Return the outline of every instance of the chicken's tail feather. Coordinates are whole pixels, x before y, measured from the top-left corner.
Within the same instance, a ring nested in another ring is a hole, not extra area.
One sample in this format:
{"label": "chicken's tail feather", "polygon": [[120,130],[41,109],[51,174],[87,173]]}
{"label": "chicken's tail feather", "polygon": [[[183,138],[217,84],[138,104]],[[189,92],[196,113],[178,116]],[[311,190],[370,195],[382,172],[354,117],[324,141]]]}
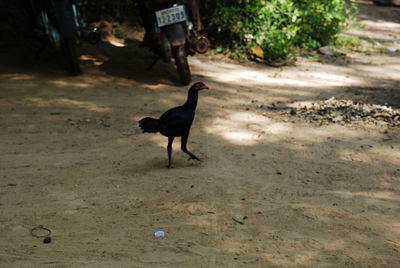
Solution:
{"label": "chicken's tail feather", "polygon": [[149,132],[150,133],[157,133],[159,130],[159,121],[160,120],[148,117],[147,117],[140,120],[139,123],[140,128],[143,130],[143,133]]}

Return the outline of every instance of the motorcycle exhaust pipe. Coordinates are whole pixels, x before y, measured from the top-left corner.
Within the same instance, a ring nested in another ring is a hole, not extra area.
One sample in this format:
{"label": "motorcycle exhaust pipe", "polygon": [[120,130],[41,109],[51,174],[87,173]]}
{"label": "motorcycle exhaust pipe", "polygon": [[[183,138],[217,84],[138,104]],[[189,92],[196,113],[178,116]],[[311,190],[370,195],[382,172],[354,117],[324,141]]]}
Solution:
{"label": "motorcycle exhaust pipe", "polygon": [[196,40],[193,45],[194,50],[198,53],[200,54],[204,54],[205,53],[209,50],[210,44],[209,40],[204,36],[202,36]]}
{"label": "motorcycle exhaust pipe", "polygon": [[98,28],[89,28],[91,29],[86,29],[82,32],[82,36],[84,40],[85,40],[89,43],[93,45],[99,43],[101,40],[101,34]]}

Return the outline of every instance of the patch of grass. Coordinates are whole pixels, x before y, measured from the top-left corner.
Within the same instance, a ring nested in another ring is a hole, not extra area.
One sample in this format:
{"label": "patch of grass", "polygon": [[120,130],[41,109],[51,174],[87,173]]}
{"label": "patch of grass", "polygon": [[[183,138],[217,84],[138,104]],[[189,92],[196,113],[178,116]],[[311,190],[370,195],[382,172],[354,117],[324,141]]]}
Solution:
{"label": "patch of grass", "polygon": [[363,43],[361,39],[357,37],[341,34],[342,35],[338,35],[336,39],[332,41],[332,46],[338,49],[346,51],[360,51],[362,47]]}
{"label": "patch of grass", "polygon": [[310,61],[317,62],[322,62],[322,57],[318,55],[311,55],[313,56],[309,56],[308,58]]}

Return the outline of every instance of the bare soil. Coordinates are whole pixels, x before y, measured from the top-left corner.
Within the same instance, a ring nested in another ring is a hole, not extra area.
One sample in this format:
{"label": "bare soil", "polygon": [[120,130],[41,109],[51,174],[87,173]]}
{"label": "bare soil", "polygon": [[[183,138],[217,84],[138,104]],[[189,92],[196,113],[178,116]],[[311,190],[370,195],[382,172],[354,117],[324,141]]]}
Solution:
{"label": "bare soil", "polygon": [[[350,34],[378,41],[383,49],[366,53],[351,53],[339,58],[327,58],[318,63],[301,57],[295,66],[278,68],[252,63],[241,64],[215,56],[197,56],[190,59],[195,81],[204,81],[212,90],[200,93],[198,110],[189,141],[189,149],[202,158],[202,162],[187,161],[187,156],[179,150],[179,139],[174,144],[173,169],[167,169],[166,138],[160,135],[142,134],[136,122],[144,116],[157,117],[168,108],[184,103],[188,88],[176,86],[177,76],[173,64],[158,63],[152,70],[145,70],[153,58],[152,54],[138,47],[138,40],[128,40],[123,48],[105,42],[97,46],[85,46],[81,49],[84,76],[68,77],[53,54],[48,51],[37,60],[33,55],[37,44],[17,42],[0,46],[0,81],[0,267],[296,267],[400,267],[400,129],[366,123],[356,124],[322,124],[306,121],[285,111],[263,108],[272,104],[293,107],[331,98],[359,101],[370,104],[387,104],[396,108],[400,107],[400,29],[400,9],[392,7],[375,7],[368,1],[361,1],[359,19],[366,27],[351,30]],[[52,243],[46,244],[30,235],[30,230],[39,224],[51,230]],[[165,238],[154,238],[154,231],[165,231]]]}

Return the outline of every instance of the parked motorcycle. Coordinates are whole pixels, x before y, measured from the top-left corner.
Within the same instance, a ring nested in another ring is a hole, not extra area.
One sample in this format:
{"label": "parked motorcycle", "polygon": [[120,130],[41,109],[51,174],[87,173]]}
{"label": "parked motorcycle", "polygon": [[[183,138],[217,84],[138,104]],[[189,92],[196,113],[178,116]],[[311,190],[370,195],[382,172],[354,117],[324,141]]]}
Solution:
{"label": "parked motorcycle", "polygon": [[73,75],[79,75],[81,71],[77,46],[81,44],[81,40],[85,40],[92,44],[98,43],[101,38],[99,31],[95,28],[89,28],[83,19],[79,10],[85,3],[85,1],[59,0],[25,0],[23,3],[34,29],[36,36],[44,43],[36,54],[39,54],[50,44],[61,52],[62,57],[67,70]]}
{"label": "parked motorcycle", "polygon": [[196,53],[207,53],[209,46],[209,42],[205,34],[200,34],[202,27],[198,5],[194,5],[193,2],[198,0],[190,0],[185,2],[173,0],[156,0],[150,10],[151,14],[150,16],[152,30],[151,33],[146,33],[152,35],[150,47],[155,51],[158,56],[151,66],[151,67],[161,58],[166,62],[170,62],[174,59],[180,80],[183,85],[188,85],[191,81],[191,73],[187,57]]}

